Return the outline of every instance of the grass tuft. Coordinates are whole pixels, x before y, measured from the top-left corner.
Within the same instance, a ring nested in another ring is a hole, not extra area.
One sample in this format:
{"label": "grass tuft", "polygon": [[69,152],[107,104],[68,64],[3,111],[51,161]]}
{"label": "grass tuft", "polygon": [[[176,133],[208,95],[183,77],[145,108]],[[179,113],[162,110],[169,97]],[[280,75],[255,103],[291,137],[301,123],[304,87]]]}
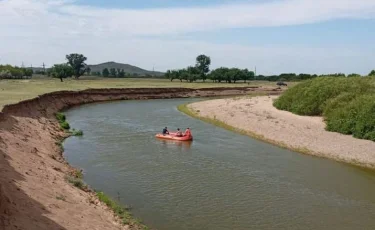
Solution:
{"label": "grass tuft", "polygon": [[71,134],[73,136],[83,136],[83,131],[82,130],[78,130],[72,129]]}
{"label": "grass tuft", "polygon": [[85,184],[81,178],[77,178],[72,176],[67,176],[66,179],[67,181],[76,187],[84,191],[87,191],[88,190],[88,186]]}
{"label": "grass tuft", "polygon": [[135,219],[129,211],[129,208],[125,207],[122,206],[115,201],[111,198],[102,192],[96,192],[98,199],[102,202],[115,213],[117,217],[121,220],[124,225],[136,225],[140,227],[145,230],[149,229],[148,228],[147,226],[143,225],[141,221],[139,219]]}

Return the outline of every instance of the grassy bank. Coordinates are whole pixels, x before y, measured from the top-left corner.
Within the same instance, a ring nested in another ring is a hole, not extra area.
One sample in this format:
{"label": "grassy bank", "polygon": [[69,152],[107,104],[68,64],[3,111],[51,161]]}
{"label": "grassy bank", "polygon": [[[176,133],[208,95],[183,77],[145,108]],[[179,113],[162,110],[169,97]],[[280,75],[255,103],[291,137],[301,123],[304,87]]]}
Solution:
{"label": "grassy bank", "polygon": [[358,77],[356,78],[319,78],[307,81],[287,90],[279,99],[275,101],[274,106],[279,109],[289,111],[299,115],[318,116],[324,116],[327,125],[326,128],[329,131],[352,135],[357,138],[375,141],[375,77],[368,77],[364,78]]}
{"label": "grassy bank", "polygon": [[171,82],[167,79],[129,79],[131,78],[119,79],[100,78],[92,79],[93,78],[86,79],[84,78],[79,80],[69,79],[64,80],[64,82],[60,82],[60,80],[51,78],[35,78],[37,79],[19,80],[0,80],[0,111],[4,105],[9,104],[16,103],[22,100],[33,98],[45,93],[64,90],[81,90],[91,88],[150,88],[173,87],[198,88],[217,87],[230,87],[253,86],[275,86],[276,82],[258,81],[251,81],[248,85],[241,82],[235,84],[204,82],[197,82],[193,83],[181,82],[177,80]]}
{"label": "grassy bank", "polygon": [[245,135],[258,140],[263,141],[276,146],[298,152],[304,154],[308,154],[312,155],[312,152],[310,150],[303,148],[299,148],[293,147],[283,142],[279,142],[265,137],[254,132],[249,131],[231,126],[226,123],[215,118],[206,117],[199,114],[199,111],[194,111],[187,106],[190,104],[182,104],[177,107],[180,112],[185,113],[185,114],[194,118],[199,119],[210,124],[223,128],[230,131]]}
{"label": "grassy bank", "polygon": [[[94,193],[98,199],[98,200],[104,204],[110,209],[111,209],[116,216],[120,220],[123,225],[127,225],[135,227],[138,229],[148,230],[149,228],[143,224],[141,222],[139,219],[134,218],[128,208],[121,205],[119,203],[103,192],[96,191]],[[86,192],[91,192],[91,190],[87,184],[83,181],[83,175],[81,171],[77,170],[76,170],[71,174],[73,175],[66,176],[66,181],[73,185],[74,186]],[[95,201],[91,201],[89,202],[93,202]]]}

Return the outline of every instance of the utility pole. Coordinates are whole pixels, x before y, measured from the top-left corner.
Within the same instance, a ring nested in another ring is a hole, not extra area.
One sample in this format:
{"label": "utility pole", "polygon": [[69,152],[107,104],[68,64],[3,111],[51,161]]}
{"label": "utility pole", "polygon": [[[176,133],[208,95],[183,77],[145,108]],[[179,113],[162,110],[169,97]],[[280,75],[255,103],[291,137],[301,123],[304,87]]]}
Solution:
{"label": "utility pole", "polygon": [[45,66],[44,61],[42,67],[43,65],[43,75],[45,75]]}
{"label": "utility pole", "polygon": [[22,60],[22,64],[21,67],[24,68],[24,62]]}
{"label": "utility pole", "polygon": [[257,69],[256,71],[256,67],[255,65],[254,77],[256,81],[256,75],[257,77],[256,73]]}

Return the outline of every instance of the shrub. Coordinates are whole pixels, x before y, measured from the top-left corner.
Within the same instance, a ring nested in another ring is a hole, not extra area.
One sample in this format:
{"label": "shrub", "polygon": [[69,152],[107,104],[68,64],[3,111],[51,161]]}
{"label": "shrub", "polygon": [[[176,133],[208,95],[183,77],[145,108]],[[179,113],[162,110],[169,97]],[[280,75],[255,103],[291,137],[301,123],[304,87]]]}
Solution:
{"label": "shrub", "polygon": [[56,113],[56,119],[61,123],[65,121],[66,121],[66,116],[62,113]]}
{"label": "shrub", "polygon": [[83,136],[83,131],[81,130],[77,130],[73,129],[71,133],[71,135],[76,136]]}
{"label": "shrub", "polygon": [[274,102],[274,106],[279,109],[288,111],[302,115],[323,115],[327,124],[326,130],[347,134],[350,134],[357,138],[375,140],[375,78],[319,78],[304,82],[286,91],[279,99]]}
{"label": "shrub", "polygon": [[70,176],[66,176],[68,177],[66,178],[68,182],[72,184],[76,187],[84,191],[88,190],[88,186],[82,181],[82,179]]}
{"label": "shrub", "polygon": [[60,123],[61,128],[66,129],[64,130],[69,130],[70,128],[69,122],[68,124],[66,121]]}

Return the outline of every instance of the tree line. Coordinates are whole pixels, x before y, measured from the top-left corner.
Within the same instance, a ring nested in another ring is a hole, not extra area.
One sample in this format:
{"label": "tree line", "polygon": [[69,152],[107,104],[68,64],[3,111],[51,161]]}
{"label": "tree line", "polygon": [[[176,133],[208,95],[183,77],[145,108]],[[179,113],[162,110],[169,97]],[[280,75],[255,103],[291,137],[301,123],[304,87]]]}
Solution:
{"label": "tree line", "polygon": [[108,77],[117,78],[123,78],[127,76],[129,76],[125,73],[124,69],[114,68],[107,69],[109,68],[105,68],[100,72],[101,71],[91,72],[91,75],[96,76]]}
{"label": "tree line", "polygon": [[[327,74],[322,75],[310,74],[300,73],[302,74],[288,73],[283,73],[279,75],[256,75],[254,71],[250,71],[247,69],[232,68],[222,67],[210,71],[211,58],[205,55],[199,55],[196,59],[195,66],[189,66],[186,68],[174,70],[169,70],[165,73],[165,77],[171,81],[176,80],[191,82],[201,80],[204,82],[207,80],[211,80],[218,83],[224,82],[229,83],[235,83],[238,81],[244,81],[246,84],[246,81],[258,80],[263,81],[300,81],[320,77],[361,77],[361,75],[354,73],[347,75],[343,73]],[[375,76],[375,70],[372,70],[368,76]]]}
{"label": "tree line", "polygon": [[14,67],[10,65],[0,65],[0,79],[16,79],[31,78],[33,73],[33,70],[29,68],[23,68],[15,66],[16,67]]}
{"label": "tree line", "polygon": [[[273,75],[269,76],[261,75],[257,75],[252,71],[245,69],[221,67],[210,71],[211,58],[203,54],[196,57],[196,61],[194,66],[189,66],[183,69],[171,70],[167,71],[164,76],[172,81],[176,79],[181,81],[194,82],[200,80],[204,81],[209,80],[219,83],[224,82],[231,83],[235,83],[238,81],[244,81],[244,82],[256,80],[271,81],[298,81],[310,79],[318,77],[361,77],[361,75],[355,73],[347,75],[340,73],[322,75],[308,74],[283,73],[279,75]],[[129,77],[138,77],[137,74],[130,75],[125,73],[124,69],[106,68],[101,72],[92,72],[88,65],[86,64],[87,58],[81,54],[74,53],[66,55],[67,62],[63,64],[56,64],[47,70],[47,75],[52,77],[59,78],[62,82],[64,78],[73,77],[73,76],[77,79],[85,74],[90,74],[96,76],[120,78]],[[30,68],[26,68],[14,67],[10,65],[0,65],[0,79],[21,79],[25,77],[30,78],[34,71]],[[372,70],[368,76],[375,76],[375,70]]]}

